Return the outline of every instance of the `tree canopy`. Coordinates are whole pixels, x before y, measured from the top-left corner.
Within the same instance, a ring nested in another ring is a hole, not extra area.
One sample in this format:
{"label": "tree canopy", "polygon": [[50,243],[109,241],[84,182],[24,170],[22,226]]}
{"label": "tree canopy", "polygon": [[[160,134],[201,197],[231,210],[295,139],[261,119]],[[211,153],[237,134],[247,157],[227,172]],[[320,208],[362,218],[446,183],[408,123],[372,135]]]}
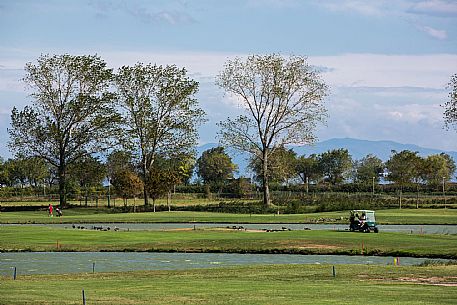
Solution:
{"label": "tree canopy", "polygon": [[202,154],[197,160],[197,175],[202,179],[204,183],[209,184],[216,186],[220,186],[229,179],[233,177],[234,171],[238,168],[232,161],[231,157],[225,152],[224,148],[219,146],[219,147],[212,148],[205,151]]}
{"label": "tree canopy", "polygon": [[171,158],[161,155],[157,155],[155,161],[149,171],[149,175],[145,188],[147,188],[149,194],[153,201],[153,208],[155,212],[155,200],[161,196],[171,192],[171,191],[175,185],[187,179],[189,174],[188,169],[190,157],[184,154],[179,156],[175,156]]}
{"label": "tree canopy", "polygon": [[325,178],[328,181],[332,184],[338,184],[342,182],[349,177],[352,166],[352,159],[347,149],[341,149],[336,149],[325,152],[319,155],[318,160],[320,167]]}
{"label": "tree canopy", "polygon": [[307,144],[315,140],[314,131],[318,123],[324,120],[325,109],[322,102],[326,94],[327,88],[315,70],[307,62],[305,57],[299,56],[290,56],[286,58],[276,54],[270,55],[252,55],[245,59],[237,58],[227,61],[223,69],[217,77],[216,83],[228,93],[237,99],[245,110],[245,114],[241,115],[234,119],[229,118],[225,121],[219,123],[221,130],[219,135],[221,143],[249,153],[259,159],[262,165],[263,203],[270,206],[268,173],[269,157],[275,150],[288,144]]}
{"label": "tree canopy", "polygon": [[422,172],[424,180],[426,181],[428,185],[437,186],[441,185],[443,180],[448,181],[452,176],[456,169],[455,164],[453,160],[449,155],[443,153],[439,154],[430,155],[424,159],[424,164]]}
{"label": "tree canopy", "polygon": [[99,56],[74,56],[66,55],[43,55],[38,58],[37,63],[26,63],[24,81],[32,91],[32,103],[20,111],[14,107],[11,116],[11,127],[8,131],[10,136],[9,148],[17,155],[40,158],[56,168],[59,180],[60,205],[66,205],[66,194],[65,183],[67,166],[76,162],[85,156],[100,152],[110,146],[118,118],[114,110],[113,96],[108,90],[111,81],[112,71],[106,67],[106,63]]}
{"label": "tree canopy", "polygon": [[362,183],[370,183],[374,180],[374,181],[379,182],[380,178],[384,171],[384,165],[381,159],[371,153],[360,160],[356,161],[354,165],[355,169],[355,181]]}
{"label": "tree canopy", "polygon": [[421,159],[418,155],[418,152],[414,152],[407,150],[400,151],[402,152],[393,151],[391,156],[389,160],[385,163],[388,173],[387,180],[395,182],[399,186],[400,192],[400,198],[399,203],[401,209],[402,199],[402,189],[404,185],[413,181],[413,179],[417,179],[420,175],[420,171],[419,171]]}
{"label": "tree canopy", "polygon": [[[191,153],[198,139],[197,127],[204,119],[204,111],[198,107],[198,103],[194,96],[198,89],[198,83],[187,76],[187,70],[180,69],[173,65],[163,67],[155,65],[138,63],[132,67],[126,66],[121,67],[115,77],[115,84],[118,102],[122,109],[123,127],[125,132],[122,141],[124,148],[130,151],[138,160],[141,165],[143,183],[147,186],[150,173],[156,158],[160,154],[172,158],[178,155]],[[144,187],[144,203],[148,205],[148,187]]]}

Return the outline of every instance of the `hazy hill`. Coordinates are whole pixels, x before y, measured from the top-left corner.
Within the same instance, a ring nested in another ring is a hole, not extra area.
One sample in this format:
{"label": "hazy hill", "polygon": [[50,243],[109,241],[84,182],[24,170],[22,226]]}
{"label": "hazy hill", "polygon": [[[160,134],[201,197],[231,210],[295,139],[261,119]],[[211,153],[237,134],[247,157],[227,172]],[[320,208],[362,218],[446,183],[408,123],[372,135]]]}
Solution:
{"label": "hazy hill", "polygon": [[[348,138],[335,138],[320,142],[319,142],[311,146],[297,146],[293,147],[294,151],[299,155],[319,154],[326,151],[334,149],[347,148],[353,159],[360,159],[369,154],[374,154],[384,161],[389,159],[392,150],[400,151],[404,150],[417,151],[422,156],[427,156],[433,154],[437,154],[444,152],[453,157],[456,162],[457,160],[457,152],[453,151],[444,151],[436,149],[422,147],[412,144],[406,144],[390,141],[373,141]],[[238,164],[239,168],[239,172],[238,176],[249,176],[247,165],[248,154],[244,153],[239,153],[232,149],[228,149],[227,152],[232,158],[234,163]],[[203,151],[217,146],[217,143],[209,143],[204,145],[197,147],[197,156],[199,157]]]}

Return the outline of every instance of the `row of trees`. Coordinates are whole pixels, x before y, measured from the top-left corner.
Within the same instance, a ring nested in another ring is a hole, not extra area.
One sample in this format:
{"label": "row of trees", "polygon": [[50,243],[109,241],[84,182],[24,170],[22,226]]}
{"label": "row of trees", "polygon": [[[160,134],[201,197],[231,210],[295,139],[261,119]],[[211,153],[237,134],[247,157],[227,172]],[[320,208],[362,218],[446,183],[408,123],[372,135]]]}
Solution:
{"label": "row of trees", "polygon": [[26,74],[24,80],[32,89],[32,106],[27,106],[21,111],[13,108],[11,118],[10,139],[9,148],[18,156],[42,159],[54,169],[59,185],[60,205],[66,205],[67,184],[67,176],[70,171],[87,171],[83,163],[112,149],[118,147],[131,154],[140,168],[145,204],[148,204],[148,190],[149,180],[157,178],[152,176],[151,171],[157,160],[182,160],[193,153],[192,149],[198,139],[197,128],[204,119],[204,112],[199,107],[194,95],[198,89],[198,83],[188,77],[185,69],[180,69],[175,66],[161,66],[139,63],[132,67],[123,66],[115,74],[99,56],[42,55],[36,64],[28,63],[25,68]]}
{"label": "row of trees", "polygon": [[[99,56],[43,55],[34,63],[28,63],[25,68],[25,82],[32,90],[32,104],[21,111],[13,107],[11,116],[10,141],[9,145],[15,156],[28,160],[40,159],[53,168],[59,185],[60,205],[66,205],[67,176],[71,168],[76,172],[86,160],[108,154],[114,150],[131,157],[132,162],[125,162],[124,174],[115,179],[116,172],[109,169],[108,174],[114,182],[133,173],[138,173],[138,183],[142,189],[146,206],[151,194],[162,185],[176,184],[188,175],[190,164],[194,154],[193,148],[198,140],[197,128],[204,120],[205,115],[194,96],[198,89],[198,83],[187,75],[187,71],[173,65],[163,66],[139,63],[133,66],[124,66],[114,72]],[[262,56],[255,55],[228,61],[216,80],[216,84],[239,101],[246,113],[219,123],[220,129],[219,136],[221,144],[249,153],[252,158],[252,166],[262,184],[264,204],[270,206],[269,183],[273,176],[283,171],[278,160],[287,154],[286,145],[308,144],[314,141],[314,132],[318,124],[324,121],[326,112],[323,101],[327,93],[327,87],[314,68],[309,65],[304,57],[296,56],[284,57],[274,54]],[[451,79],[451,101],[445,104],[445,116],[448,126],[455,123],[456,103],[456,76]],[[319,158],[323,175],[332,183],[338,183],[342,176],[329,170],[328,166],[346,166],[332,164],[334,157],[323,154]]]}
{"label": "row of trees", "polygon": [[[269,181],[281,184],[295,183],[312,184],[326,183],[335,185],[347,182],[367,184],[378,183],[382,179],[396,183],[400,186],[411,183],[426,184],[430,186],[439,186],[444,181],[448,181],[453,177],[456,167],[454,160],[449,155],[444,153],[421,157],[418,153],[407,150],[399,152],[393,151],[390,159],[384,162],[376,156],[372,154],[366,156],[360,160],[353,160],[347,149],[342,148],[308,156],[298,156],[293,150],[280,147],[270,157],[270,166],[267,173]],[[220,185],[232,178],[236,166],[221,146],[204,152],[197,162],[197,173],[205,183]],[[263,174],[261,163],[259,159],[251,158],[249,166],[255,175],[255,179],[260,182]]]}
{"label": "row of trees", "polygon": [[[282,147],[271,155],[268,179],[277,185],[303,184],[307,189],[309,184],[339,185],[345,183],[369,185],[379,183],[381,179],[394,182],[400,189],[405,185],[427,185],[432,188],[438,187],[452,178],[456,168],[454,160],[448,155],[444,153],[421,157],[417,153],[406,150],[399,152],[393,151],[390,159],[385,162],[371,154],[359,160],[353,160],[346,149],[337,149],[308,156],[298,156],[293,150]],[[202,183],[219,192],[226,189],[234,177],[237,167],[222,146],[205,150],[197,160],[190,158],[184,159],[166,159],[158,157],[150,171],[148,190],[149,196],[154,200],[170,191],[175,186],[181,184],[190,184],[190,179],[195,173],[199,179],[193,183]],[[109,179],[115,194],[124,198],[139,197],[144,188],[144,183],[141,178],[141,167],[128,151],[112,151],[104,163],[93,157],[85,157],[76,165],[69,165],[67,175],[67,189],[74,193],[85,191],[89,188],[101,188],[104,180]],[[52,188],[57,178],[52,166],[37,158],[20,158],[4,161],[0,160],[0,184],[10,186],[27,186]],[[262,172],[259,160],[251,158],[249,166],[257,182],[262,182]]]}
{"label": "row of trees", "polygon": [[[180,69],[173,65],[163,66],[139,63],[133,66],[123,66],[114,73],[99,56],[42,55],[36,63],[28,63],[25,68],[26,75],[24,81],[32,90],[32,105],[21,110],[12,109],[9,147],[17,156],[42,159],[55,170],[59,185],[60,205],[66,205],[67,175],[71,166],[80,166],[84,158],[100,156],[115,148],[132,157],[140,180],[146,206],[151,193],[162,184],[170,185],[179,181],[186,172],[198,137],[197,128],[204,120],[204,113],[194,96],[198,89],[198,83],[188,77],[185,69]],[[220,141],[225,144],[249,153],[260,162],[262,169],[262,182],[265,206],[270,204],[268,172],[269,158],[278,148],[288,144],[305,144],[313,141],[316,124],[324,119],[325,110],[322,104],[327,88],[304,57],[294,56],[287,58],[274,54],[263,56],[250,56],[245,60],[238,58],[228,62],[215,81],[220,87],[240,101],[246,111],[244,115],[221,122]],[[125,177],[134,170],[127,168],[123,169]],[[165,167],[170,169],[163,172],[157,169]],[[175,176],[176,168],[180,174]]]}

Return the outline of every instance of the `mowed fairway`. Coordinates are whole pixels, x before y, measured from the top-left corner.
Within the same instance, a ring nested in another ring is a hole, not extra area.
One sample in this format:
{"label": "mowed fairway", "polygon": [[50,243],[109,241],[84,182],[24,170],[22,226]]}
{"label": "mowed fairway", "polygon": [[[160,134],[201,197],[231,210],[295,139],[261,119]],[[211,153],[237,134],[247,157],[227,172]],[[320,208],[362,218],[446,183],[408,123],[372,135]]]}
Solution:
{"label": "mowed fairway", "polygon": [[15,281],[9,278],[1,278],[0,287],[0,304],[54,304],[59,305],[82,304],[82,290],[85,290],[86,304],[268,304],[361,304],[454,304],[457,299],[457,266],[408,267],[392,266],[337,265],[335,278],[332,273],[332,265],[272,265],[264,266],[207,269],[180,271],[156,271],[142,272],[48,275],[21,276]]}
{"label": "mowed fairway", "polygon": [[228,229],[211,229],[156,231],[122,231],[116,232],[108,231],[81,230],[69,228],[52,228],[40,226],[2,226],[0,230],[0,251],[150,251],[179,252],[220,252],[253,253],[286,253],[309,254],[357,254],[457,258],[457,235],[452,235],[385,233],[363,233],[343,231],[325,231],[321,230],[303,231],[287,231],[275,232],[234,230]]}
{"label": "mowed fairway", "polygon": [[[128,222],[135,223],[196,222],[229,223],[347,223],[347,219],[350,211],[329,212],[302,214],[237,214],[227,213],[193,212],[185,211],[134,213],[111,213],[110,210],[90,208],[87,209],[79,208],[64,210],[64,216],[60,218],[56,217],[50,218],[47,214],[46,210],[38,211],[4,212],[0,214],[0,223],[108,223],[124,223]],[[376,211],[377,222],[381,224],[452,224],[457,225],[457,209],[391,209]]]}

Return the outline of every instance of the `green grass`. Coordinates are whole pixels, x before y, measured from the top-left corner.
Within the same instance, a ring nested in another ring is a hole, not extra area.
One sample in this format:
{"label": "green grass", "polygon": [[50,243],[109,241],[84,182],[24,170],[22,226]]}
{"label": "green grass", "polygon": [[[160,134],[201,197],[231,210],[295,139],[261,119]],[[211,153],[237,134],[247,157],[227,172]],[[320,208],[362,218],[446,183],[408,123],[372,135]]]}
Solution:
{"label": "green grass", "polygon": [[381,210],[376,212],[377,219],[380,223],[387,224],[409,224],[407,223],[416,224],[457,224],[457,209],[391,209],[386,210]]}
{"label": "green grass", "polygon": [[428,304],[454,304],[457,297],[456,280],[457,266],[444,266],[422,267],[343,265],[336,266],[336,277],[332,277],[331,265],[278,265],[272,266],[241,267],[176,271],[160,271],[109,273],[21,276],[15,281],[10,278],[0,278],[0,304],[42,304],[71,305],[82,304],[82,290],[85,289],[86,301],[89,305],[104,304],[318,304],[376,304],[380,305],[389,304],[423,305]]}
{"label": "green grass", "polygon": [[457,258],[457,235],[440,235],[430,234],[426,235],[395,233],[372,233],[368,234],[342,231],[284,231],[280,232],[240,231],[224,229],[208,229],[157,231],[102,231],[53,228],[46,227],[16,226],[0,227],[0,251],[164,251],[193,252],[226,252],[249,253],[287,253],[310,254],[356,254],[430,257]]}
{"label": "green grass", "polygon": [[[4,212],[0,214],[0,223],[96,223],[107,222],[114,223],[131,222],[135,223],[160,222],[202,222],[225,223],[336,223],[347,223],[348,211],[301,214],[240,214],[222,213],[175,211],[171,212],[123,213],[111,213],[106,209],[84,208],[77,208],[73,209],[64,210],[64,217],[60,218],[57,217],[49,218],[46,210],[38,211]],[[376,211],[377,222],[382,224],[457,224],[457,209],[390,209]]]}

